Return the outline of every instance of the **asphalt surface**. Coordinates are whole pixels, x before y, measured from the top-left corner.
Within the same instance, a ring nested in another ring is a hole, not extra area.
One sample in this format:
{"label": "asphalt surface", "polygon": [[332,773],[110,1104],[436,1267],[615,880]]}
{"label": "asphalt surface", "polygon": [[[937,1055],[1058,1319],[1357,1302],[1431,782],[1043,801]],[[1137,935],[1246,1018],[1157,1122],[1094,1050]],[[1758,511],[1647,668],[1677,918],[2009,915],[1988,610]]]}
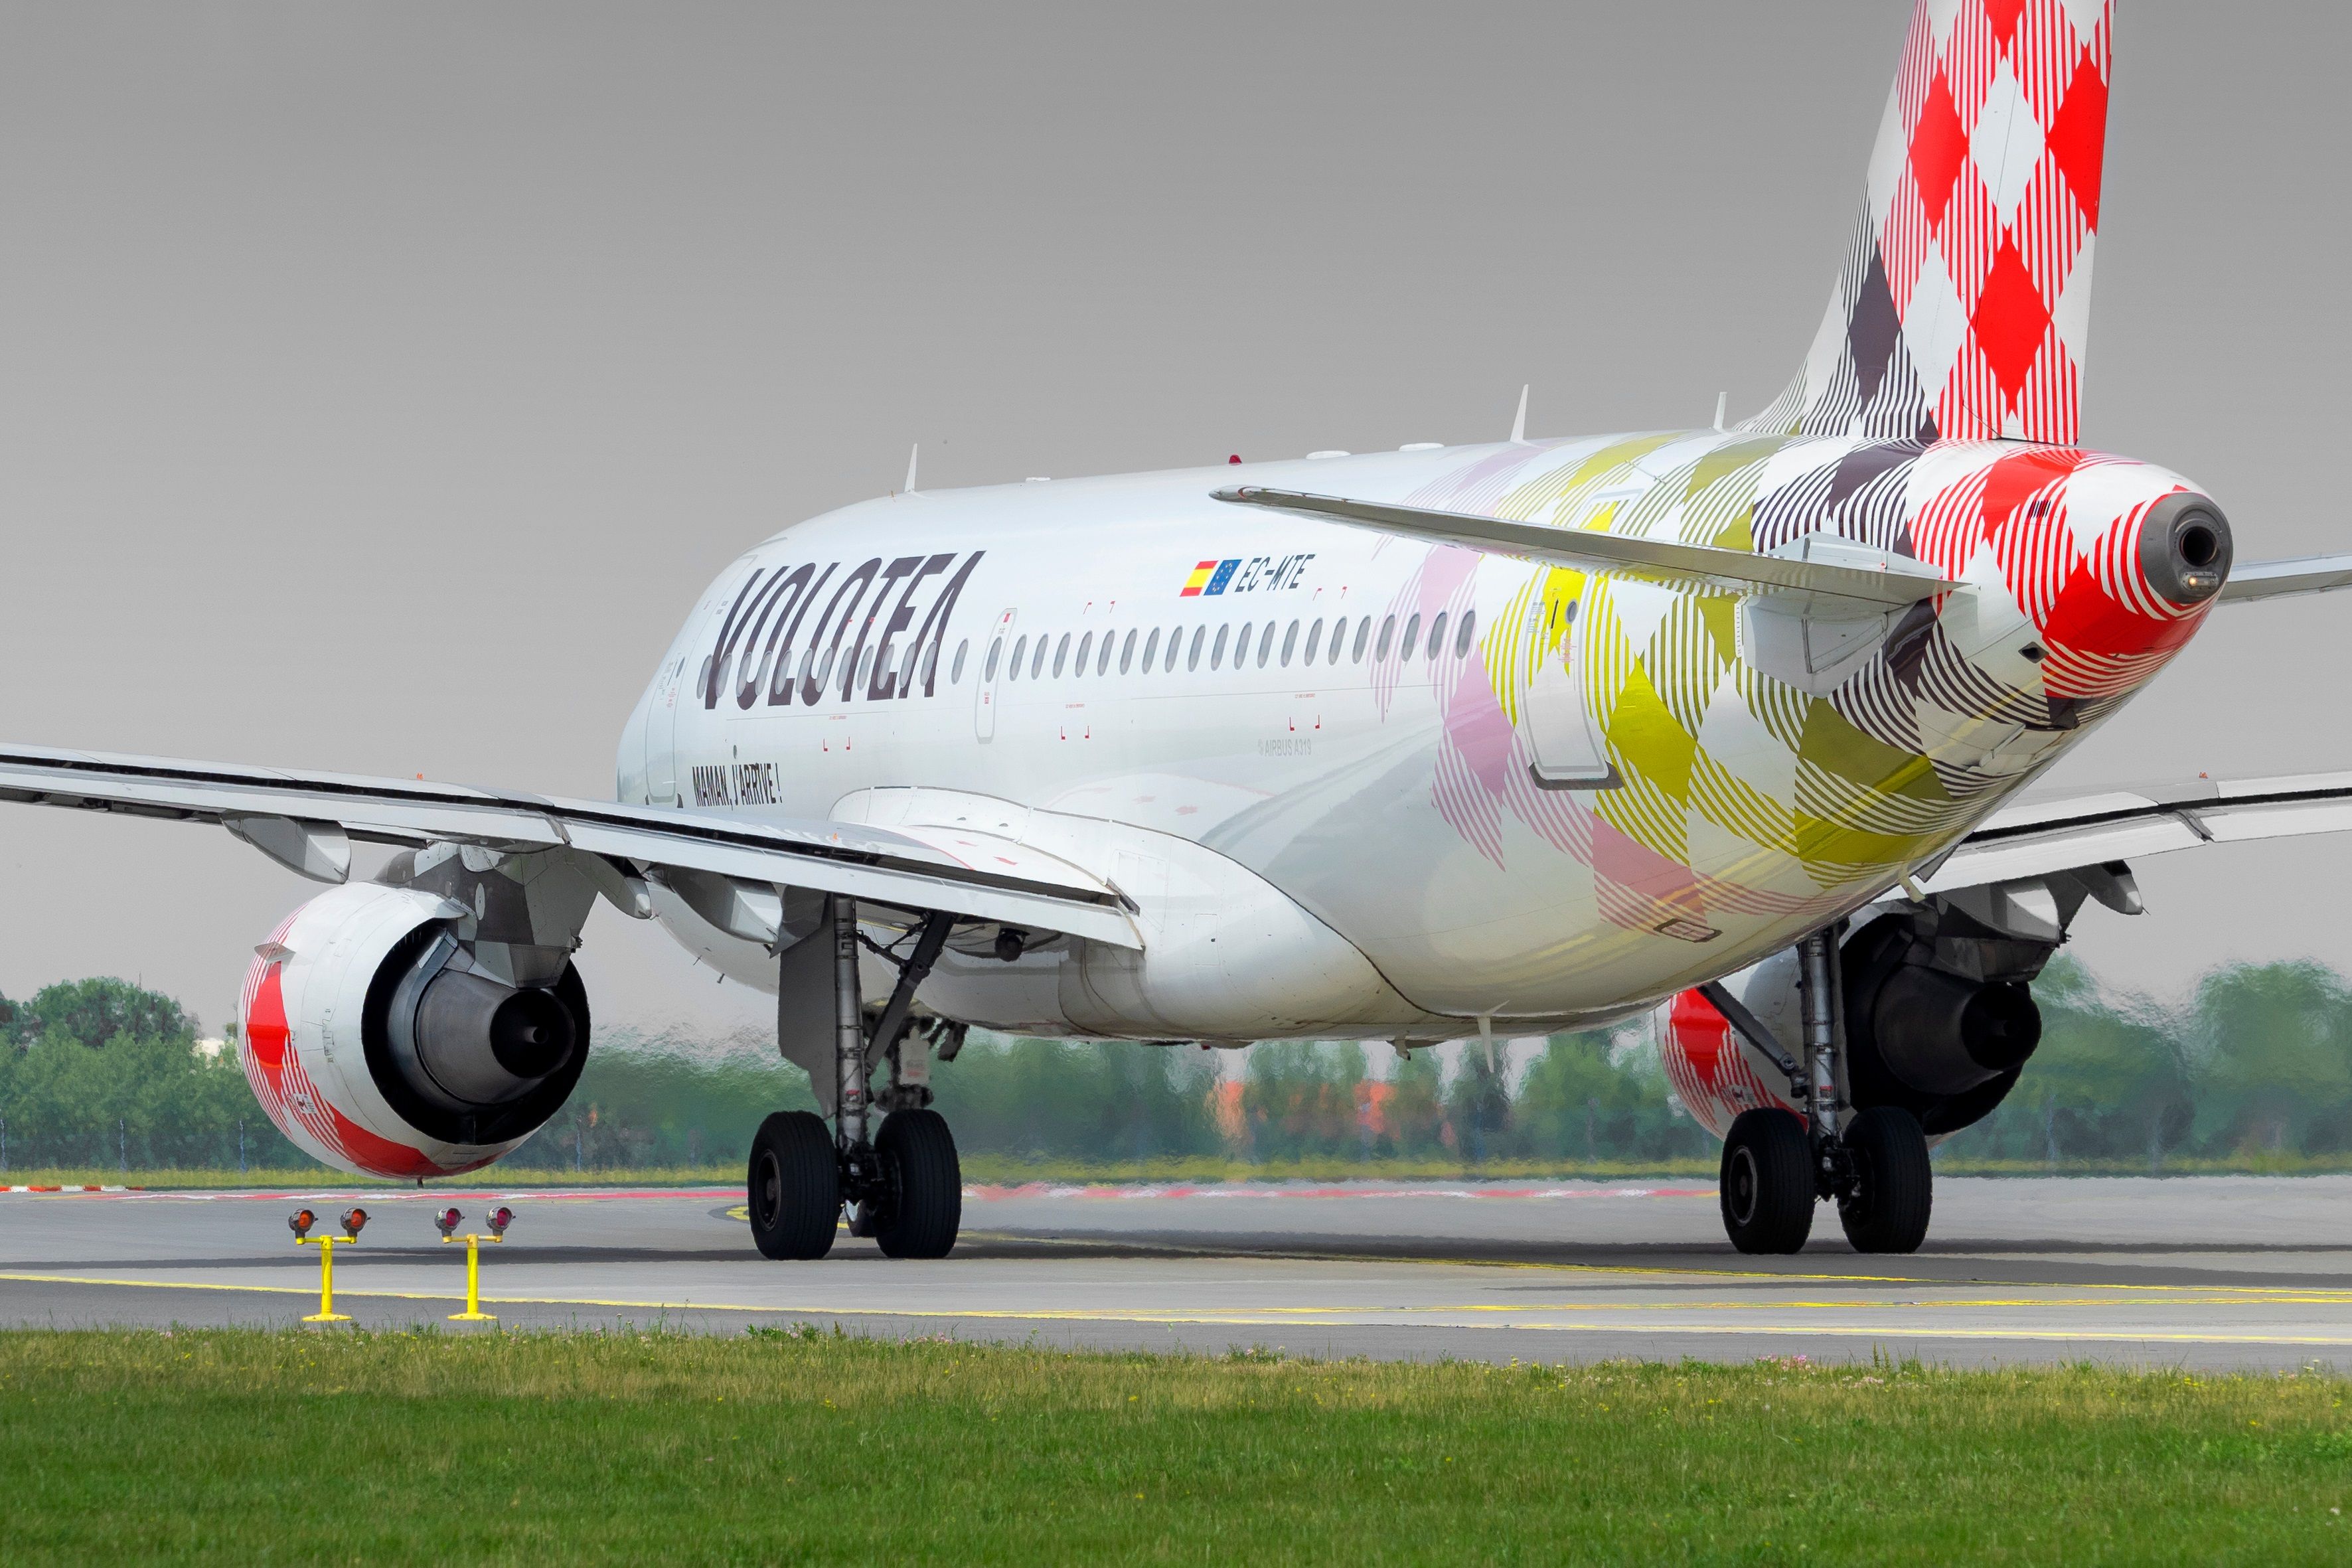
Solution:
{"label": "asphalt surface", "polygon": [[1791,1258],[1743,1258],[1725,1243],[1709,1184],[1434,1184],[968,1189],[961,1243],[941,1262],[893,1261],[847,1234],[820,1263],[769,1264],[751,1248],[739,1190],[0,1194],[0,1325],[291,1325],[317,1308],[318,1249],[295,1247],[284,1216],[303,1204],[330,1218],[357,1196],[373,1215],[359,1245],[336,1250],[336,1306],[363,1326],[487,1330],[444,1321],[463,1304],[463,1247],[439,1245],[430,1214],[454,1201],[477,1223],[495,1198],[518,1211],[507,1242],[482,1249],[483,1303],[505,1329],[637,1325],[714,1331],[808,1322],[865,1333],[1213,1352],[1249,1346],[1314,1355],[1545,1361],[1801,1356],[1819,1362],[1908,1356],[1955,1366],[2097,1360],[2208,1369],[2352,1365],[2352,1177],[1940,1181],[1930,1242],[1909,1258],[1855,1255],[1824,1206],[1807,1251]]}

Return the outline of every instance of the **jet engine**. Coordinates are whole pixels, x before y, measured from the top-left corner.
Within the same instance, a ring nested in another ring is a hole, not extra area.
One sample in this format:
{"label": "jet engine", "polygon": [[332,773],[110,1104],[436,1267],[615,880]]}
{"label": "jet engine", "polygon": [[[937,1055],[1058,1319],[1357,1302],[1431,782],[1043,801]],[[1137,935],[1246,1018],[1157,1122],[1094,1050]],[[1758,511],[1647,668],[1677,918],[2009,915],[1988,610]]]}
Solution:
{"label": "jet engine", "polygon": [[1855,930],[1842,948],[1847,1090],[1855,1109],[1895,1104],[1911,1111],[1931,1137],[1958,1131],[1990,1114],[2011,1090],[2041,1039],[2041,1016],[2029,987],[2055,947],[2020,940],[1982,924],[1958,909],[1931,905],[1882,914]]}
{"label": "jet engine", "polygon": [[404,1178],[453,1174],[484,1166],[517,1147],[561,1108],[585,1066],[591,1026],[584,990],[574,967],[559,953],[551,983],[515,985],[499,977],[478,943],[464,940],[475,911],[436,890],[361,882],[335,888],[299,909],[257,952],[240,996],[240,1061],[257,1099],[278,1127],[305,1152],[352,1173]]}
{"label": "jet engine", "polygon": [[[1913,1112],[1931,1139],[1956,1131],[1988,1116],[2011,1093],[2041,1038],[2041,1018],[2030,989],[2086,899],[2132,915],[2141,907],[2127,867],[2115,863],[1930,897],[1923,901],[1889,900],[1859,914],[1839,948],[1843,1090],[1853,1110],[1895,1105]],[[1721,1137],[1742,1110],[1765,1104],[1795,1109],[1786,1079],[1767,1056],[1744,1040],[1705,995],[1695,990],[1678,994],[1659,1011],[1662,1060],[1674,1091],[1694,1118]],[[1797,952],[1788,949],[1722,982],[1792,1056],[1803,1041]]]}

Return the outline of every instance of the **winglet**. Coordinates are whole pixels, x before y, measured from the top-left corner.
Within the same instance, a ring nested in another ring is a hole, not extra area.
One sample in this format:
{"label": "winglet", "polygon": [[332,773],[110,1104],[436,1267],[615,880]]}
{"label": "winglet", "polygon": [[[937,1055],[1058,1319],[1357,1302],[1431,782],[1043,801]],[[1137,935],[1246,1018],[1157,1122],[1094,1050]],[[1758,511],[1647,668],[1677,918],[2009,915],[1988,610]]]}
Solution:
{"label": "winglet", "polygon": [[1524,444],[1529,389],[1529,384],[1523,384],[1513,425],[1510,439],[1511,445]]}
{"label": "winglet", "polygon": [[916,444],[910,447],[909,459],[905,480],[904,490],[910,494],[917,490],[918,463],[919,452],[919,445]]}

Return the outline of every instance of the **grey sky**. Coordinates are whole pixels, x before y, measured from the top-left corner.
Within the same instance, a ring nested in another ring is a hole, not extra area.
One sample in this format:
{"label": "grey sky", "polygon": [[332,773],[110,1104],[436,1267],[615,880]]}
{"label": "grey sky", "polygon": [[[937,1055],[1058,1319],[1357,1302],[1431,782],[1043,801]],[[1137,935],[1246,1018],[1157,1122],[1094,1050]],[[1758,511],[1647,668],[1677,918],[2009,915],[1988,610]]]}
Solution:
{"label": "grey sky", "polygon": [[[782,523],[895,486],[918,439],[927,487],[1503,435],[1523,380],[1538,435],[1705,423],[1720,388],[1745,412],[1779,389],[1820,318],[1909,3],[1647,4],[1580,5],[860,7],[157,4],[0,5],[0,737],[606,795],[617,729],[677,618],[719,565]],[[2342,7],[2121,0],[2085,439],[2189,473],[2231,511],[2243,559],[2346,547],[2336,505],[2346,346]],[[0,813],[0,991],[97,972],[144,976],[221,1023],[250,950],[306,889],[217,831],[15,809]],[[2222,612],[2164,680],[2063,766],[2064,784],[2352,765],[2341,597]],[[2352,968],[2334,889],[2352,868],[2352,837],[2207,852],[2145,864],[2149,918],[2087,914],[2076,950],[2108,977],[2169,991],[2214,961],[2314,953]],[[602,1017],[632,1021],[751,1016],[658,935],[600,912],[582,963]]]}

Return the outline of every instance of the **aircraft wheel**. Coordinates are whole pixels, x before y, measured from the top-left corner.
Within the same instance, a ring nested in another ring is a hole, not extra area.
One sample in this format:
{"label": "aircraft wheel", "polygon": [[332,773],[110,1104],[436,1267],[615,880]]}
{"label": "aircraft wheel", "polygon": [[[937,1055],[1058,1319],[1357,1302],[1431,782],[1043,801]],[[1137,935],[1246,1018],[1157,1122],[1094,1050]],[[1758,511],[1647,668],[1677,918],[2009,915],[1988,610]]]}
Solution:
{"label": "aircraft wheel", "polygon": [[834,1243],[841,1206],[839,1164],[833,1137],[823,1120],[808,1111],[777,1112],[764,1119],[752,1142],[747,1180],[749,1215],[755,1245],[767,1258],[809,1260],[824,1258]]}
{"label": "aircraft wheel", "polygon": [[1785,1110],[1758,1108],[1742,1112],[1734,1121],[1724,1144],[1719,1184],[1720,1208],[1727,1235],[1737,1249],[1745,1254],[1790,1254],[1801,1251],[1809,1236],[1816,1200],[1810,1142],[1803,1121]]}
{"label": "aircraft wheel", "polygon": [[961,1204],[960,1160],[947,1122],[937,1111],[904,1109],[886,1118],[874,1144],[883,1191],[878,1196],[871,1231],[883,1253],[892,1258],[935,1258],[946,1257],[958,1238]]}
{"label": "aircraft wheel", "polygon": [[1840,1216],[1846,1236],[1858,1252],[1909,1255],[1921,1246],[1929,1225],[1932,1197],[1932,1172],[1927,1142],[1919,1122],[1910,1111],[1893,1105],[1862,1110],[1849,1125],[1844,1141],[1854,1166],[1855,1190],[1840,1199]]}

